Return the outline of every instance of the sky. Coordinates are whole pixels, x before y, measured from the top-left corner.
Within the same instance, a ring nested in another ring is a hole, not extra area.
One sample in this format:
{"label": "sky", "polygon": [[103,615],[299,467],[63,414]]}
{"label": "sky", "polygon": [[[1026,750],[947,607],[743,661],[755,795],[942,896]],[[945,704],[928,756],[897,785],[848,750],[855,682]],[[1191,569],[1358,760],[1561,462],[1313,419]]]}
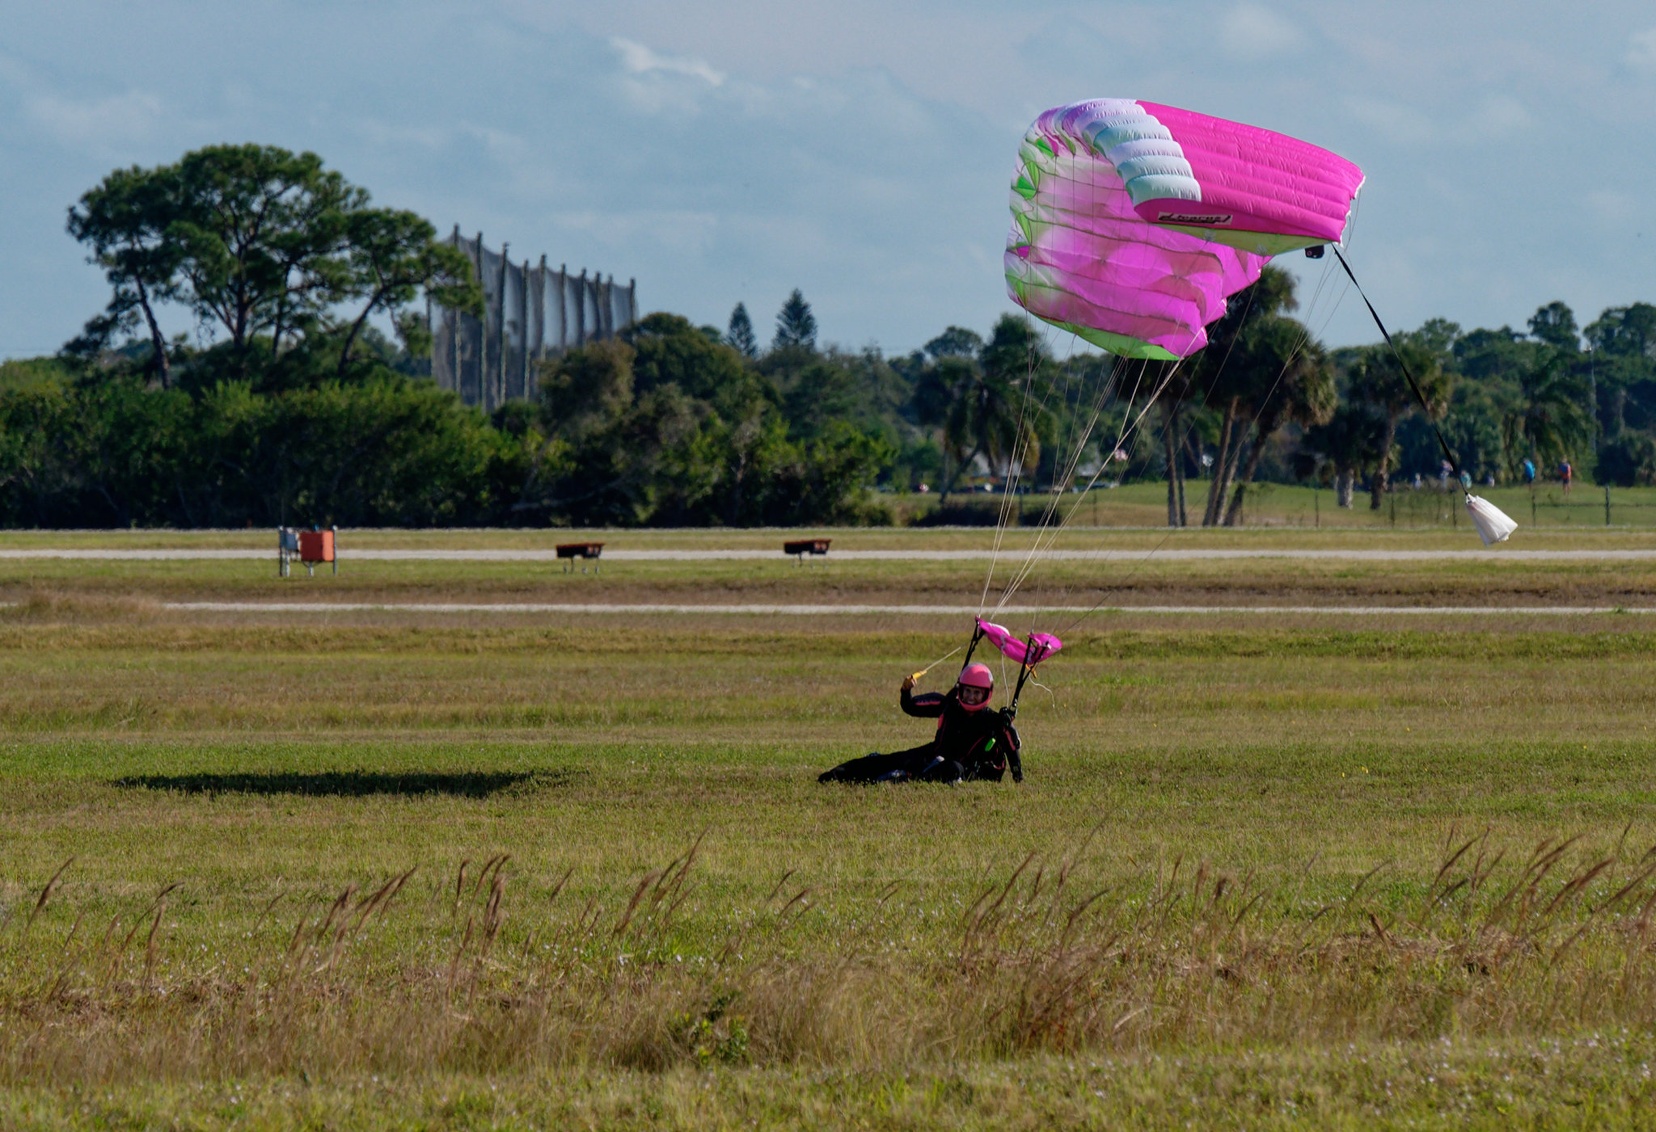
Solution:
{"label": "sky", "polygon": [[[1095,97],[1141,98],[1232,118],[1304,138],[1357,162],[1368,176],[1347,242],[1353,267],[1390,327],[1407,329],[1437,316],[1471,327],[1522,326],[1539,305],[1562,299],[1584,325],[1607,307],[1656,298],[1656,7],[1644,0],[1566,4],[1533,0],[1079,3],[1032,0],[477,0],[284,0],[0,3],[0,359],[52,353],[107,301],[107,284],[63,228],[67,209],[114,167],[162,165],[203,144],[250,141],[315,152],[382,204],[410,209],[523,256],[637,281],[641,306],[724,327],[736,302],[745,303],[763,340],[794,287],[812,304],[823,343],[906,354],[953,324],[986,332],[1010,304],[1001,272],[1010,174],[1023,130],[1044,107]],[[1378,340],[1362,304],[1319,263],[1292,256],[1308,323],[1331,347]]]}

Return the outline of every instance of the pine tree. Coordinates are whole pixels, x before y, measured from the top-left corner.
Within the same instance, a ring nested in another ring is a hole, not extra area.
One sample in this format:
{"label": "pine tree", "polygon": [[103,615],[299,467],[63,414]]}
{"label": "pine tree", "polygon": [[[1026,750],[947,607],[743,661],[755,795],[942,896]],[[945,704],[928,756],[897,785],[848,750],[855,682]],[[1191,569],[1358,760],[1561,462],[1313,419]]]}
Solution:
{"label": "pine tree", "polygon": [[777,314],[776,329],[772,349],[784,349],[793,347],[815,350],[817,327],[815,317],[800,290],[796,288]]}
{"label": "pine tree", "polygon": [[738,302],[731,314],[725,341],[745,357],[751,359],[757,357],[758,347],[751,320],[743,302]]}

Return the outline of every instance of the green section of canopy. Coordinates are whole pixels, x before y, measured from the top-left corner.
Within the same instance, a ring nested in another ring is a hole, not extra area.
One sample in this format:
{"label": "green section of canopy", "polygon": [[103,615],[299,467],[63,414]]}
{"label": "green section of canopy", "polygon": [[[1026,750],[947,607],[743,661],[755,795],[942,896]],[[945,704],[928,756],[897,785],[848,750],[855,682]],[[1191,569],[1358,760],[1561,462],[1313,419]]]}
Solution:
{"label": "green section of canopy", "polygon": [[1114,355],[1149,360],[1175,362],[1179,360],[1178,356],[1165,348],[1145,341],[1093,328],[1080,326],[1064,322],[1045,320],[1061,329],[1066,330]]}
{"label": "green section of canopy", "polygon": [[[1037,315],[1041,320],[1061,330],[1067,331],[1092,344],[1116,356],[1149,360],[1175,362],[1180,360],[1179,356],[1162,347],[1140,339]],[[1019,304],[1028,309],[1028,284],[1023,280],[1008,274],[1008,284]]]}

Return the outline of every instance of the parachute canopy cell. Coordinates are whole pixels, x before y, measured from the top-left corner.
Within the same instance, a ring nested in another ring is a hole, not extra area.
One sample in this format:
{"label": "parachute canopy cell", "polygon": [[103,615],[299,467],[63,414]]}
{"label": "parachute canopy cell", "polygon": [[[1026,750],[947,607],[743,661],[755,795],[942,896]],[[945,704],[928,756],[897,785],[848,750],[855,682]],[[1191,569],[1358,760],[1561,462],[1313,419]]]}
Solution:
{"label": "parachute canopy cell", "polygon": [[1256,281],[1269,257],[1289,250],[1340,241],[1364,178],[1358,166],[1322,148],[1267,130],[1154,103],[1123,99],[1098,99],[1052,108],[1038,117],[1023,140],[1010,196],[1013,221],[1004,259],[1009,293],[1027,311],[1117,355],[1163,360],[1183,358],[1207,345],[1205,326],[1224,314],[1226,298]]}

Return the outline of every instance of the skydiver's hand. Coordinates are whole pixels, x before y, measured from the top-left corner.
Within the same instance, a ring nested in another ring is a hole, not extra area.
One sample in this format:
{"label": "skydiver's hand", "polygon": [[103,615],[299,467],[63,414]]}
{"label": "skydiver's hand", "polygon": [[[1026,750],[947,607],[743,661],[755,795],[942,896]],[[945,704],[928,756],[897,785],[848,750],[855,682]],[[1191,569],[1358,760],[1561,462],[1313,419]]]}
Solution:
{"label": "skydiver's hand", "polygon": [[916,676],[912,674],[905,676],[901,684],[901,689],[906,692],[911,690],[915,687],[916,681]]}

